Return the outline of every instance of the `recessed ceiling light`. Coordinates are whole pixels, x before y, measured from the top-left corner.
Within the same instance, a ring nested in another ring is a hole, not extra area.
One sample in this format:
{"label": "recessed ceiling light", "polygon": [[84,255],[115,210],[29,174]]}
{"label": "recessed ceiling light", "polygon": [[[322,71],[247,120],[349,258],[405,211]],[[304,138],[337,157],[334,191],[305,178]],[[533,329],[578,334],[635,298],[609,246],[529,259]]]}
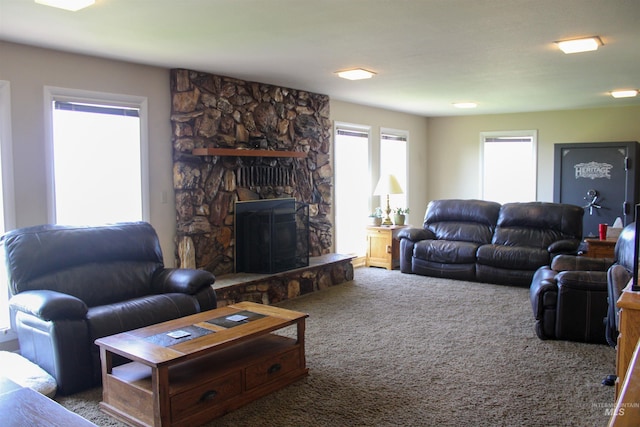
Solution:
{"label": "recessed ceiling light", "polygon": [[638,92],[638,90],[620,90],[616,91],[613,91],[610,93],[612,97],[617,98],[624,98],[633,97],[637,96]]}
{"label": "recessed ceiling light", "polygon": [[356,80],[372,78],[375,74],[373,72],[359,68],[353,69],[343,71],[335,72],[339,77],[344,78],[350,80]]}
{"label": "recessed ceiling light", "polygon": [[95,3],[95,0],[35,0],[36,3],[44,5],[58,8],[70,11],[77,11],[92,5]]}
{"label": "recessed ceiling light", "polygon": [[475,108],[479,105],[477,103],[473,102],[455,102],[457,103],[453,103],[453,104],[456,108],[467,109]]}
{"label": "recessed ceiling light", "polygon": [[594,51],[598,49],[598,47],[603,45],[603,43],[599,36],[594,36],[592,37],[582,38],[569,40],[559,41],[555,42],[562,51],[566,54],[579,53],[581,52]]}

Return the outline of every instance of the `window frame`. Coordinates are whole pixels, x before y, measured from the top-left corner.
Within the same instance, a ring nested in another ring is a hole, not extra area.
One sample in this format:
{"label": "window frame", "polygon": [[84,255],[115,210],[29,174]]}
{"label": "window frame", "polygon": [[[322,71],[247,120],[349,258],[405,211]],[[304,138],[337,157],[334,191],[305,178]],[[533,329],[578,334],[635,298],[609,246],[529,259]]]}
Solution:
{"label": "window frame", "polygon": [[122,107],[135,108],[139,110],[140,130],[140,162],[142,206],[142,221],[150,221],[149,159],[148,126],[148,101],[146,97],[128,95],[49,86],[44,86],[44,93],[45,135],[46,147],[45,152],[47,180],[47,213],[49,222],[56,223],[55,171],[53,137],[53,117],[54,101],[67,102],[84,102],[92,104],[101,104]]}
{"label": "window frame", "polygon": [[[410,131],[397,129],[381,127],[380,129],[379,142],[380,145],[379,150],[382,152],[383,135],[395,136],[402,139],[405,143],[404,176],[400,177],[395,174],[397,179],[399,177],[404,192],[401,197],[403,201],[404,209],[408,208],[409,201],[408,197],[410,184],[409,175],[409,162],[410,140]],[[383,168],[383,160],[381,155],[380,162],[380,177],[384,173]]]}
{"label": "window frame", "polygon": [[[338,135],[339,130],[350,131],[367,134],[368,153],[367,166],[370,182],[371,178],[373,169],[372,153],[373,143],[373,130],[371,126],[351,123],[334,121],[333,134],[332,152],[334,175],[334,204],[336,201],[335,192],[337,191],[338,183],[334,173],[337,169],[335,163],[336,159],[336,155],[335,151],[336,147],[336,142],[335,140]],[[334,227],[333,225],[334,233],[333,250],[336,250],[338,242],[339,234],[337,226],[337,204],[333,209],[334,216],[333,219]],[[368,200],[369,213],[373,211],[373,196],[372,194],[375,182],[371,182],[369,183]],[[363,218],[363,225],[367,219]],[[364,256],[364,254],[356,254],[359,256]]]}
{"label": "window frame", "polygon": [[[2,182],[1,193],[3,209],[4,231],[8,231],[16,228],[15,201],[15,193],[13,167],[12,133],[11,126],[11,100],[10,81],[0,80],[0,151]],[[16,333],[12,330],[10,325],[7,327],[0,325],[0,343],[11,341],[17,339]],[[1,291],[7,293],[3,297],[9,298],[9,291],[8,287]]]}
{"label": "window frame", "polygon": [[526,137],[531,138],[532,144],[532,170],[534,171],[533,188],[532,187],[533,200],[537,200],[538,192],[537,186],[538,178],[538,139],[537,130],[533,130],[492,131],[486,131],[480,132],[480,163],[479,168],[480,172],[479,187],[479,194],[481,199],[485,200],[485,149],[484,151],[486,139],[493,138]]}

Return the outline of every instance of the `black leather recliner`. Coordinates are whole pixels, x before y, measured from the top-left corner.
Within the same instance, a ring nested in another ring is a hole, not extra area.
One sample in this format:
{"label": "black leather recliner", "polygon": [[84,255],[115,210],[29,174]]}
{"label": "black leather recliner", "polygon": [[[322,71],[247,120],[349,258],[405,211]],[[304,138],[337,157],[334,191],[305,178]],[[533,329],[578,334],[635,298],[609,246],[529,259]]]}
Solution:
{"label": "black leather recliner", "polygon": [[164,268],[162,252],[156,232],[148,223],[137,222],[95,227],[73,227],[54,225],[37,226],[9,231],[0,240],[5,253],[11,295],[10,308],[22,355],[43,368],[55,378],[60,394],[70,394],[100,384],[101,373],[99,353],[94,341],[98,338],[216,308],[216,294],[212,287],[215,277],[208,271]]}
{"label": "black leather recliner", "polygon": [[[593,258],[582,256],[559,255],[554,258],[550,266],[543,266],[536,271],[530,287],[530,299],[535,320],[535,330],[540,339],[554,339],[595,343],[605,343],[614,341],[615,325],[607,327],[610,317],[609,312],[615,305],[622,289],[628,282],[631,276],[631,266],[633,262],[633,223],[623,229],[616,245],[613,258]],[[618,290],[614,295],[609,295],[612,282]]]}
{"label": "black leather recliner", "polygon": [[607,314],[608,305],[607,298],[607,271],[614,261],[610,258],[593,258],[581,256],[557,255],[549,266],[540,267],[533,276],[530,289],[530,299],[535,319],[536,334],[542,339],[553,339],[597,343],[605,343],[604,319]]}

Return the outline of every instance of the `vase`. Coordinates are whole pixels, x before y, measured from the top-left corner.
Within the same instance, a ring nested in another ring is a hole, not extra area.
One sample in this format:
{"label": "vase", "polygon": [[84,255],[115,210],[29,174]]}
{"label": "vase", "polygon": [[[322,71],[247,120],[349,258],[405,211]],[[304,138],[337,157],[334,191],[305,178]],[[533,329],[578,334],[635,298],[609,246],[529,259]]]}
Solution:
{"label": "vase", "polygon": [[404,225],[405,223],[405,216],[404,214],[400,215],[401,214],[395,214],[394,217],[394,224],[397,225]]}

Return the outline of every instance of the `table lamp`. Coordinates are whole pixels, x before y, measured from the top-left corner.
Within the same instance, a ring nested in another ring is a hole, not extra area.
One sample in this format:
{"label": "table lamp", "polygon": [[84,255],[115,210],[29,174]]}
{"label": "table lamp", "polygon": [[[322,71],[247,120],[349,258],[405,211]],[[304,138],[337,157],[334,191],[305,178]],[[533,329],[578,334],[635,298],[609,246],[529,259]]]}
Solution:
{"label": "table lamp", "polygon": [[395,176],[391,174],[387,174],[380,177],[373,194],[379,196],[386,195],[386,209],[383,211],[387,214],[381,225],[393,225],[390,217],[391,210],[389,200],[389,194],[402,194],[403,190]]}

